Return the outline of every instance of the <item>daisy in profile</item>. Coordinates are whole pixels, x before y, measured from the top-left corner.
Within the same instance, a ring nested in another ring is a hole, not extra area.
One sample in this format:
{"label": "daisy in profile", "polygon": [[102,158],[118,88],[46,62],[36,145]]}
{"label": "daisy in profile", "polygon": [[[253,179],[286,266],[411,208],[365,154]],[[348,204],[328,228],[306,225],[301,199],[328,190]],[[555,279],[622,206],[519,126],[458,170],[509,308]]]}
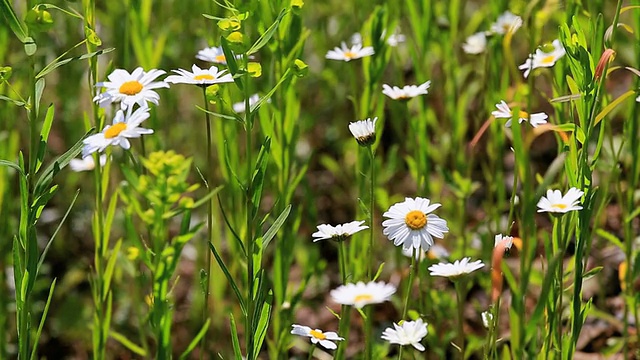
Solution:
{"label": "daisy in profile", "polygon": [[302,336],[309,337],[313,345],[314,344],[319,344],[325,348],[332,350],[337,348],[337,345],[333,342],[345,340],[343,338],[338,336],[337,332],[324,332],[319,329],[311,329],[310,327],[294,324],[292,326],[291,334],[296,335]]}
{"label": "daisy in profile", "polygon": [[485,32],[479,32],[469,36],[466,41],[462,46],[464,52],[468,54],[480,54],[486,50],[487,42],[486,36]]}
{"label": "daisy in profile", "polygon": [[355,221],[348,223],[334,226],[323,224],[317,226],[318,231],[312,234],[313,240],[315,242],[322,240],[331,239],[338,241],[343,241],[354,234],[358,232],[369,228],[368,226],[362,225],[365,221]]}
{"label": "daisy in profile", "polygon": [[138,127],[140,124],[150,116],[148,107],[139,107],[133,114],[131,106],[127,111],[126,115],[122,110],[118,110],[113,120],[113,124],[105,126],[102,132],[90,136],[83,140],[84,146],[82,152],[82,157],[84,158],[97,151],[102,152],[109,146],[114,145],[118,145],[127,151],[131,145],[128,138],[136,138],[146,134],[152,134],[153,130]]}
{"label": "daisy in profile", "polygon": [[492,24],[490,28],[490,33],[503,35],[509,32],[514,32],[518,30],[522,25],[522,18],[519,16],[514,14],[509,11],[505,11],[502,15],[499,16],[495,23]]}
{"label": "daisy in profile", "polygon": [[162,88],[168,88],[169,86],[165,81],[153,81],[165,73],[165,71],[153,69],[146,73],[140,66],[131,73],[122,69],[115,69],[108,77],[108,81],[96,83],[96,87],[105,89],[107,90],[95,96],[93,100],[98,103],[101,107],[105,107],[115,102],[120,102],[123,110],[136,104],[142,107],[147,107],[149,102],[159,105],[159,95],[153,89]]}
{"label": "daisy in profile", "polygon": [[509,236],[506,236],[502,234],[496,234],[494,240],[494,247],[498,246],[499,244],[504,242],[505,244],[505,249],[510,250],[513,244],[513,237]]}
{"label": "daisy in profile", "polygon": [[349,129],[352,134],[358,143],[362,146],[368,146],[374,143],[376,139],[376,135],[375,126],[378,118],[376,116],[373,120],[369,119],[349,123]]}
{"label": "daisy in profile", "polygon": [[[208,47],[198,51],[196,58],[203,61],[226,65],[226,58],[223,51],[222,47]],[[236,55],[236,59],[241,58],[241,55]]]}
{"label": "daisy in profile", "polygon": [[202,69],[194,64],[191,72],[183,69],[171,70],[178,75],[167,76],[165,80],[167,83],[180,84],[193,84],[201,86],[207,86],[220,83],[226,83],[233,82],[233,78],[231,74],[226,74],[227,70],[218,71],[217,67],[212,66],[208,69]]}
{"label": "daisy in profile", "polygon": [[[519,111],[518,115],[518,119],[519,123],[527,121],[535,128],[539,125],[547,123],[548,115],[543,112],[538,113],[530,114],[524,111]],[[514,116],[512,111],[508,105],[505,101],[501,101],[499,104],[495,104],[498,110],[492,112],[492,115],[496,118],[506,118],[509,120],[505,123],[505,127],[511,127],[512,119]]]}
{"label": "daisy in profile", "polygon": [[334,50],[329,50],[325,57],[332,60],[341,60],[347,62],[364,57],[373,55],[374,51],[373,47],[369,46],[365,47],[360,43],[355,44],[349,48],[345,42],[341,42],[341,47],[335,47]]}
{"label": "daisy in profile", "polygon": [[406,197],[404,202],[394,204],[382,216],[390,218],[382,222],[383,230],[383,234],[393,241],[396,246],[401,246],[405,249],[420,249],[427,252],[434,244],[434,237],[439,238],[443,238],[445,233],[449,231],[446,220],[440,218],[436,215],[431,213],[442,205],[434,202],[432,205],[428,199],[418,197],[414,199]]}
{"label": "daisy in profile", "polygon": [[560,41],[556,39],[552,43],[553,48],[550,52],[546,52],[541,49],[537,49],[535,53],[528,56],[530,57],[525,61],[525,63],[519,66],[519,70],[524,70],[524,77],[527,78],[530,73],[533,69],[544,67],[551,67],[562,57],[566,54],[566,52]]}
{"label": "daisy in profile", "polygon": [[466,275],[484,267],[485,265],[479,260],[472,262],[470,257],[466,257],[461,260],[457,260],[453,263],[441,263],[432,265],[428,268],[431,276],[439,276],[451,278],[457,278],[461,276]]}
{"label": "daisy in profile", "polygon": [[398,324],[394,323],[392,328],[386,328],[382,334],[381,338],[388,341],[392,344],[397,344],[401,346],[407,345],[411,345],[416,349],[423,352],[426,348],[420,343],[424,337],[428,334],[427,323],[423,322],[421,318],[415,321],[403,321]]}
{"label": "daisy in profile", "polygon": [[563,197],[562,193],[558,190],[548,190],[546,195],[541,198],[537,204],[538,212],[547,212],[561,214],[568,213],[566,212],[581,210],[582,208],[579,201],[584,194],[584,192],[572,186]]}
{"label": "daisy in profile", "polygon": [[349,305],[361,308],[369,304],[378,304],[389,300],[396,291],[396,287],[390,284],[387,284],[383,282],[371,282],[367,283],[361,282],[355,283],[357,284],[349,283],[341,286],[331,291],[330,294],[334,302],[344,305]]}
{"label": "daisy in profile", "polygon": [[426,82],[418,86],[414,85],[407,85],[402,88],[395,86],[392,87],[386,84],[383,84],[383,93],[392,99],[396,100],[407,101],[415,97],[428,94],[428,90],[430,86],[430,81],[426,81]]}
{"label": "daisy in profile", "polygon": [[[70,169],[75,172],[91,171],[91,170],[95,169],[95,162],[92,156],[87,157],[78,159],[71,159],[69,163]],[[107,159],[107,155],[100,155],[99,162],[101,167],[105,165]]]}

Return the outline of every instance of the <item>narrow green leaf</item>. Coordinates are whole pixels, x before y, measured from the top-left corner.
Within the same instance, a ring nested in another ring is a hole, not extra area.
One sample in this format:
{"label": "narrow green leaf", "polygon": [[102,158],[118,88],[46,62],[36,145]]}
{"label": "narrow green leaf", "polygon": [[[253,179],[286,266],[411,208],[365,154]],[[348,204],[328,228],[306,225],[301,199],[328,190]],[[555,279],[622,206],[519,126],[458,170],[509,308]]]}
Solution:
{"label": "narrow green leaf", "polygon": [[[271,311],[272,306],[270,301],[265,301],[262,306],[262,309],[255,332],[254,354],[259,354],[263,343],[267,333],[268,326],[270,321]],[[272,297],[272,293],[270,291],[268,296]]]}
{"label": "narrow green leaf", "polygon": [[621,95],[615,100],[613,101],[604,108],[596,117],[594,122],[594,126],[596,125],[615,108],[621,103],[629,97],[636,94],[634,90],[630,90],[625,93]]}
{"label": "narrow green leaf", "polygon": [[17,171],[21,176],[22,177],[26,177],[26,176],[22,169],[16,164],[12,162],[5,160],[0,160],[0,166],[6,166],[11,168]]}
{"label": "narrow green leaf", "polygon": [[239,247],[240,248],[245,259],[247,258],[247,253],[242,240],[235,230],[232,226],[227,216],[220,198],[218,195],[218,203],[225,222],[227,226],[227,227],[231,232]]}
{"label": "narrow green leaf", "polygon": [[263,187],[264,187],[264,180],[269,159],[271,138],[267,136],[264,141],[257,158],[252,177],[251,196],[253,208],[251,212],[252,218],[255,218],[258,212],[261,200]]}
{"label": "narrow green leaf", "polygon": [[232,335],[232,343],[234,352],[235,360],[243,360],[242,352],[240,346],[237,330],[237,327],[233,314],[229,314],[230,319]]}
{"label": "narrow green leaf", "polygon": [[142,347],[137,345],[131,341],[123,335],[113,330],[110,330],[110,337],[118,342],[129,350],[143,358],[147,358],[146,351]]}
{"label": "narrow green leaf", "polygon": [[104,49],[89,53],[78,56],[73,57],[62,60],[55,60],[51,63],[46,66],[36,75],[36,78],[39,79],[45,76],[57,68],[73,61],[89,59],[90,58],[111,52],[116,48],[107,48],[109,49]]}
{"label": "narrow green leaf", "polygon": [[247,314],[246,306],[242,295],[233,278],[233,277],[224,263],[224,262],[215,248],[212,243],[208,243],[209,247],[213,254],[221,269],[225,275],[237,298],[243,314]]}
{"label": "narrow green leaf", "polygon": [[277,29],[283,17],[287,14],[290,9],[285,7],[280,13],[274,22],[261,36],[251,47],[246,54],[248,56],[253,54],[260,50],[264,46],[265,46],[272,37]]}
{"label": "narrow green leaf", "polygon": [[269,244],[275,236],[286,220],[293,205],[289,204],[281,213],[275,221],[271,226],[265,233],[262,240],[262,249],[266,249]]}
{"label": "narrow green leaf", "polygon": [[9,26],[20,42],[25,43],[28,38],[26,30],[26,26],[17,16],[13,8],[11,0],[3,0],[0,3],[0,9]]}
{"label": "narrow green leaf", "polygon": [[35,172],[37,173],[42,165],[46,150],[48,138],[51,128],[54,116],[54,108],[52,104],[48,107],[40,134],[40,141],[38,147],[38,153],[37,155]]}
{"label": "narrow green leaf", "polygon": [[210,319],[207,319],[207,320],[203,326],[198,333],[191,341],[184,352],[181,354],[180,359],[186,359],[189,354],[193,351],[200,341],[206,334],[210,324]]}
{"label": "narrow green leaf", "polygon": [[53,241],[59,232],[65,222],[79,195],[80,189],[78,189],[75,194],[68,208],[60,222],[51,236],[40,256],[36,270],[38,274],[41,267]]}
{"label": "narrow green leaf", "polygon": [[110,287],[117,258],[119,254],[121,245],[122,243],[122,239],[119,239],[116,243],[112,250],[107,263],[103,277],[103,287],[102,292],[105,297],[110,292]]}
{"label": "narrow green leaf", "polygon": [[196,105],[196,108],[199,110],[214,116],[217,117],[228,120],[233,120],[242,123],[244,122],[244,119],[236,114],[235,116],[223,114],[215,112],[209,111],[201,107]]}
{"label": "narrow green leaf", "polygon": [[[239,68],[237,62],[236,55],[232,51],[228,42],[225,37],[221,37],[221,45],[229,71],[233,75],[237,75]],[[242,78],[234,76],[234,81],[238,88],[242,91],[244,87],[243,86]]]}
{"label": "narrow green leaf", "polygon": [[56,285],[57,280],[58,279],[54,278],[51,284],[48,295],[43,312],[37,331],[33,340],[33,346],[31,354],[30,359],[36,359],[36,357],[39,341],[45,321],[47,317],[52,298],[54,290]]}
{"label": "narrow green leaf", "polygon": [[12,99],[6,96],[2,95],[0,95],[0,100],[2,100],[13,103],[15,105],[20,106],[24,106],[25,104],[23,101]]}
{"label": "narrow green leaf", "polygon": [[625,247],[621,241],[614,235],[610,233],[603,229],[600,228],[596,230],[596,234],[610,242],[616,246],[621,250],[624,251]]}

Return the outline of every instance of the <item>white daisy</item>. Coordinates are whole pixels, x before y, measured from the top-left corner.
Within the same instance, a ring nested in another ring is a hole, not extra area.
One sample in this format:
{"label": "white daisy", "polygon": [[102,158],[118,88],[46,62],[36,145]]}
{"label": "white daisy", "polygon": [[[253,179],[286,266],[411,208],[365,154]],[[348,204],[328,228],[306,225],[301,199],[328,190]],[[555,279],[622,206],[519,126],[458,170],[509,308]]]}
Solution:
{"label": "white daisy", "polygon": [[[421,251],[423,250],[418,250],[416,254],[416,260],[421,261],[425,259],[442,259],[450,257],[450,252],[443,246],[439,244],[434,244],[427,252]],[[401,251],[404,256],[409,257],[413,256],[413,248],[406,248],[408,249],[403,248]]]}
{"label": "white daisy", "polygon": [[96,151],[102,152],[107,147],[111,145],[119,145],[125,150],[129,149],[131,145],[128,138],[137,138],[145,134],[152,134],[153,130],[138,127],[140,124],[150,116],[148,107],[140,107],[132,114],[131,106],[127,111],[126,115],[122,110],[118,110],[113,120],[113,124],[105,126],[102,132],[90,136],[83,140],[84,146],[82,153],[82,157],[84,158]]}
{"label": "white daisy", "polygon": [[576,210],[581,210],[582,208],[579,202],[584,193],[584,192],[572,186],[563,197],[562,193],[558,190],[548,190],[546,195],[541,198],[537,204],[538,212],[565,213]]}
{"label": "white daisy", "polygon": [[514,32],[522,26],[522,18],[514,14],[509,11],[505,11],[502,15],[499,16],[495,23],[492,24],[490,28],[490,33],[495,34],[499,34],[503,35],[510,31],[510,32]]}
{"label": "white daisy", "polygon": [[[386,42],[389,46],[393,47],[397,47],[400,43],[404,43],[406,40],[406,36],[396,31],[396,32],[388,37]],[[361,34],[358,31],[351,36],[350,41],[353,44],[362,44],[363,42]],[[386,35],[386,29],[381,36],[383,39]]]}
{"label": "white daisy", "polygon": [[382,334],[381,338],[388,341],[392,344],[407,345],[411,345],[416,349],[423,352],[425,348],[420,342],[428,333],[427,323],[423,322],[421,318],[415,321],[403,321],[400,325],[395,323],[393,324],[394,328],[386,328]]}
{"label": "white daisy", "polygon": [[[530,114],[524,111],[519,111],[518,115],[518,119],[519,123],[526,121],[530,123],[534,128],[539,125],[547,123],[548,115],[543,112],[538,113]],[[505,127],[510,127],[512,122],[513,115],[512,111],[505,101],[501,101],[499,104],[495,104],[498,110],[492,112],[492,115],[496,118],[505,118],[510,119],[505,123]]]}
{"label": "white daisy", "polygon": [[346,239],[354,234],[358,232],[370,228],[367,226],[361,225],[366,221],[354,221],[344,224],[334,226],[323,224],[317,226],[318,231],[312,234],[313,240],[315,242],[322,240],[331,239],[338,241],[342,241]]}
{"label": "white daisy", "polygon": [[528,56],[530,57],[525,61],[525,63],[519,66],[519,70],[524,70],[524,77],[527,78],[531,70],[542,67],[551,67],[555,64],[557,60],[564,56],[566,52],[560,41],[556,39],[552,42],[553,50],[550,52],[545,52],[541,49],[537,49],[535,53]]}
{"label": "white daisy", "polygon": [[497,245],[505,241],[505,249],[511,249],[511,248],[513,244],[513,237],[500,234],[496,234],[494,240],[494,247],[499,246]]}
{"label": "white daisy", "polygon": [[338,348],[334,341],[341,341],[345,339],[338,336],[337,332],[324,332],[319,329],[312,330],[310,327],[294,324],[292,326],[291,334],[296,335],[309,337],[313,344],[319,344],[325,348],[332,350]]}
{"label": "white daisy", "polygon": [[178,75],[171,75],[165,78],[166,83],[183,84],[193,84],[203,86],[207,86],[220,83],[229,83],[234,81],[231,74],[226,74],[226,70],[218,71],[217,67],[212,66],[208,69],[202,69],[194,64],[191,72],[183,69],[171,70]]}
{"label": "white daisy", "polygon": [[341,286],[331,291],[330,294],[334,302],[344,305],[351,305],[357,308],[361,308],[369,304],[378,304],[389,300],[396,291],[395,286],[381,282],[371,282],[367,283],[361,282],[355,283],[357,284],[349,283]]}
{"label": "white daisy", "polygon": [[[232,106],[233,110],[237,113],[241,113],[245,111],[245,103],[246,102],[243,101],[235,103]],[[260,97],[258,94],[254,94],[250,96],[249,101],[249,105],[250,107],[254,105],[259,101]],[[267,99],[267,103],[271,103],[271,99]]]}
{"label": "white daisy", "polygon": [[374,54],[374,50],[372,46],[363,47],[361,43],[354,44],[351,48],[347,47],[346,43],[342,42],[340,47],[335,47],[334,50],[329,50],[325,57],[332,60],[342,60],[347,62],[351,60],[358,59],[363,57],[370,56]]}
{"label": "white daisy", "polygon": [[170,87],[165,81],[153,81],[159,76],[164,75],[166,71],[153,69],[146,73],[141,67],[137,67],[131,74],[125,70],[121,69],[114,70],[108,77],[108,81],[96,83],[96,87],[106,89],[106,91],[95,96],[93,100],[103,107],[115,102],[120,102],[123,110],[137,103],[141,107],[146,107],[148,102],[158,105],[159,99],[159,95],[153,89]]}
{"label": "white daisy", "polygon": [[486,34],[483,32],[479,32],[469,36],[466,41],[462,46],[464,52],[468,54],[479,54],[485,51],[487,43]]}
{"label": "white daisy", "polygon": [[482,321],[484,327],[488,329],[492,326],[493,320],[493,316],[491,312],[489,311],[485,311],[481,313],[481,317]]}
{"label": "white daisy", "polygon": [[389,218],[381,223],[384,228],[383,233],[397,246],[401,245],[405,249],[415,248],[424,251],[428,251],[430,247],[434,245],[434,241],[433,237],[439,238],[443,238],[445,233],[449,231],[446,220],[439,218],[436,214],[429,214],[442,205],[438,203],[431,204],[429,199],[418,197],[414,199],[410,198],[405,198],[405,202],[393,204],[383,216]]}
{"label": "white daisy", "polygon": [[368,146],[374,143],[376,139],[376,135],[375,126],[378,118],[376,116],[373,121],[369,118],[365,120],[356,121],[349,124],[349,129],[352,134],[357,141],[361,146]]}
{"label": "white daisy", "polygon": [[[214,63],[226,65],[226,58],[223,51],[222,47],[209,47],[198,51],[196,58],[200,60]],[[236,59],[239,59],[243,56],[239,55],[236,55]]]}
{"label": "white daisy", "polygon": [[434,264],[427,269],[430,270],[430,275],[435,276],[441,276],[445,277],[456,278],[465,275],[482,268],[484,265],[481,260],[470,262],[471,258],[470,257],[466,257],[461,260],[457,260],[453,263],[444,263]]}
{"label": "white daisy", "polygon": [[384,83],[382,93],[395,100],[400,100],[407,101],[415,97],[420,95],[424,95],[428,94],[428,90],[430,86],[430,81],[426,81],[426,82],[418,86],[414,85],[407,85],[402,88],[395,86],[392,87]]}
{"label": "white daisy", "polygon": [[[90,171],[95,168],[95,162],[92,156],[82,158],[78,159],[71,159],[69,163],[70,169],[75,172]],[[106,155],[100,155],[99,161],[101,168],[106,163],[107,157]]]}

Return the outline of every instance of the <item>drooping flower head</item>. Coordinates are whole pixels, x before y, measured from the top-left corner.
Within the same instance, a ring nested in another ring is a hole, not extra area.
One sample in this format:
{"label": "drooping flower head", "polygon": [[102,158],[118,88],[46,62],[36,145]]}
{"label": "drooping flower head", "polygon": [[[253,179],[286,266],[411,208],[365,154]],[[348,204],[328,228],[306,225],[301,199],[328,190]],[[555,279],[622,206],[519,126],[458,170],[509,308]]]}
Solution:
{"label": "drooping flower head", "polygon": [[393,241],[396,246],[401,246],[405,249],[420,249],[427,252],[434,244],[434,237],[439,238],[443,238],[445,233],[449,231],[446,221],[431,213],[442,205],[434,202],[432,205],[428,199],[418,197],[414,199],[406,197],[404,202],[394,204],[382,215],[390,219],[383,221],[382,226],[384,227],[383,234]]}
{"label": "drooping flower head", "polygon": [[552,43],[553,48],[550,52],[546,52],[541,49],[537,49],[535,53],[530,55],[525,62],[525,63],[519,66],[519,70],[524,70],[524,77],[527,78],[530,73],[533,69],[544,67],[551,67],[562,57],[566,54],[566,52],[560,41],[556,39]]}
{"label": "drooping flower head", "polygon": [[494,247],[499,245],[500,243],[504,243],[504,248],[508,250],[512,247],[513,243],[513,238],[512,236],[508,236],[501,234],[496,234],[494,238]]}
{"label": "drooping flower head", "polygon": [[337,332],[324,332],[319,329],[311,329],[310,327],[294,324],[292,326],[291,334],[296,335],[302,336],[309,337],[313,344],[319,344],[325,348],[332,350],[338,348],[334,341],[341,341],[345,339],[338,336]]}
{"label": "drooping flower head", "polygon": [[137,104],[141,107],[147,107],[149,102],[159,105],[159,95],[153,89],[162,88],[168,88],[169,86],[165,81],[153,81],[158,77],[166,73],[165,71],[153,69],[146,73],[140,66],[131,73],[122,69],[115,69],[108,77],[108,81],[96,83],[96,87],[105,89],[107,90],[95,96],[93,100],[97,102],[101,107],[105,107],[115,102],[120,102],[122,110]]}
{"label": "drooping flower head", "polygon": [[457,260],[453,263],[443,263],[435,264],[429,267],[430,275],[435,276],[439,276],[451,278],[457,278],[468,274],[484,267],[484,263],[480,260],[478,260],[470,263],[471,257],[466,257],[461,260]]}
{"label": "drooping flower head", "polygon": [[368,226],[362,225],[365,221],[354,221],[349,223],[334,226],[323,224],[317,226],[318,231],[312,234],[313,240],[315,242],[322,240],[328,239],[332,239],[336,241],[343,241],[354,234],[365,229],[368,229]]}
{"label": "drooping flower head", "polygon": [[132,107],[128,107],[126,114],[122,110],[118,110],[113,120],[112,125],[106,125],[102,132],[90,136],[83,140],[84,146],[82,152],[82,157],[84,158],[97,151],[102,152],[109,146],[114,145],[118,145],[127,151],[131,145],[128,138],[137,138],[145,134],[152,134],[153,130],[138,127],[140,124],[150,116],[148,107],[138,107],[135,112],[132,112]]}
{"label": "drooping flower head", "polygon": [[[518,114],[518,118],[519,124],[526,121],[530,123],[534,128],[542,124],[547,123],[548,115],[543,112],[531,114],[521,110]],[[511,127],[512,119],[514,116],[512,111],[508,105],[504,100],[499,103],[495,105],[498,110],[492,112],[492,115],[496,118],[506,118],[509,120],[505,123],[505,127]]]}
{"label": "drooping flower head", "polygon": [[469,36],[466,41],[462,46],[464,52],[468,54],[480,54],[486,50],[487,42],[486,36],[485,32],[478,32]]}
{"label": "drooping flower head", "polygon": [[418,86],[414,85],[407,85],[402,88],[395,86],[392,87],[386,84],[383,84],[383,93],[392,99],[397,100],[407,101],[415,97],[428,94],[428,90],[430,86],[430,81],[426,81],[426,82]]}
{"label": "drooping flower head", "polygon": [[376,138],[375,124],[376,124],[378,118],[376,116],[373,120],[369,119],[349,123],[349,129],[352,134],[358,143],[362,146],[370,146],[375,142]]}
{"label": "drooping flower head", "polygon": [[514,14],[509,11],[505,11],[504,13],[499,16],[495,23],[491,24],[490,33],[503,35],[509,32],[515,33],[516,30],[522,26],[522,18],[519,16]]}
{"label": "drooping flower head", "polygon": [[584,193],[584,192],[572,186],[563,197],[562,193],[558,190],[548,190],[545,197],[544,195],[537,204],[538,212],[547,212],[561,214],[568,213],[566,212],[581,210],[580,200]]}
{"label": "drooping flower head", "polygon": [[178,75],[170,75],[164,80],[169,83],[180,84],[193,84],[201,86],[207,86],[220,83],[229,83],[234,81],[232,75],[226,73],[227,70],[218,71],[217,67],[212,66],[208,69],[202,69],[193,64],[191,72],[183,69],[171,70]]}
{"label": "drooping flower head", "polygon": [[374,55],[374,50],[372,46],[363,47],[361,43],[357,43],[351,46],[352,47],[347,47],[346,43],[342,42],[340,47],[335,47],[334,50],[329,50],[325,57],[332,60],[341,60],[347,62],[364,57]]}
{"label": "drooping flower head", "polygon": [[404,321],[399,324],[394,323],[392,328],[390,327],[385,329],[381,337],[383,340],[387,340],[392,344],[398,344],[402,346],[407,345],[411,345],[416,349],[423,352],[426,348],[420,343],[422,340],[428,333],[427,323],[423,322],[421,318],[415,321]]}
{"label": "drooping flower head", "polygon": [[357,308],[361,308],[369,304],[378,304],[389,300],[396,291],[395,286],[381,282],[371,282],[367,283],[361,282],[355,283],[357,284],[349,283],[341,286],[331,291],[330,294],[333,300],[337,303],[344,305],[351,305]]}

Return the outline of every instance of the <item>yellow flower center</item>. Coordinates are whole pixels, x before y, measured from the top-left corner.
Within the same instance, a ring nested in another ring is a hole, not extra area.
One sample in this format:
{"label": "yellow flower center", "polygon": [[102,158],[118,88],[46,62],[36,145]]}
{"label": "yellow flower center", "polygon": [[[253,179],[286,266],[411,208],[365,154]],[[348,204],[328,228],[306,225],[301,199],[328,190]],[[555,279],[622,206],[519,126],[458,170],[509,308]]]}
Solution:
{"label": "yellow flower center", "polygon": [[553,204],[552,206],[553,208],[557,208],[563,210],[567,208],[567,205],[565,204],[559,203],[561,204]]}
{"label": "yellow flower center", "polygon": [[110,139],[115,137],[117,136],[128,127],[127,126],[126,124],[122,122],[119,123],[115,124],[109,128],[104,132],[104,136],[106,139]]}
{"label": "yellow flower center", "polygon": [[216,62],[222,62],[222,63],[226,62],[226,58],[225,55],[219,55],[215,57]]}
{"label": "yellow flower center", "polygon": [[545,57],[541,60],[541,63],[546,64],[552,64],[555,60],[555,56],[551,55],[549,55]]}
{"label": "yellow flower center", "polygon": [[518,113],[519,118],[529,119],[527,118],[529,118],[529,114],[527,112],[523,111],[519,111],[519,115]]}
{"label": "yellow flower center", "polygon": [[405,218],[405,222],[407,226],[413,230],[418,230],[423,228],[427,223],[427,218],[423,211],[417,210],[413,210],[408,213]]}
{"label": "yellow flower center", "polygon": [[310,333],[313,337],[319,340],[324,340],[326,339],[326,335],[321,332],[322,331],[311,330]]}
{"label": "yellow flower center", "polygon": [[368,294],[360,294],[355,297],[354,302],[358,302],[369,301],[373,299],[373,296]]}
{"label": "yellow flower center", "polygon": [[128,81],[124,83],[120,86],[119,91],[122,94],[128,95],[130,96],[135,95],[142,91],[143,87],[143,85],[139,82],[135,80],[131,81]]}
{"label": "yellow flower center", "polygon": [[215,77],[209,74],[202,74],[194,76],[194,80],[215,80]]}
{"label": "yellow flower center", "polygon": [[357,55],[357,54],[351,51],[346,51],[345,53],[344,51],[344,56],[349,59],[354,59]]}

